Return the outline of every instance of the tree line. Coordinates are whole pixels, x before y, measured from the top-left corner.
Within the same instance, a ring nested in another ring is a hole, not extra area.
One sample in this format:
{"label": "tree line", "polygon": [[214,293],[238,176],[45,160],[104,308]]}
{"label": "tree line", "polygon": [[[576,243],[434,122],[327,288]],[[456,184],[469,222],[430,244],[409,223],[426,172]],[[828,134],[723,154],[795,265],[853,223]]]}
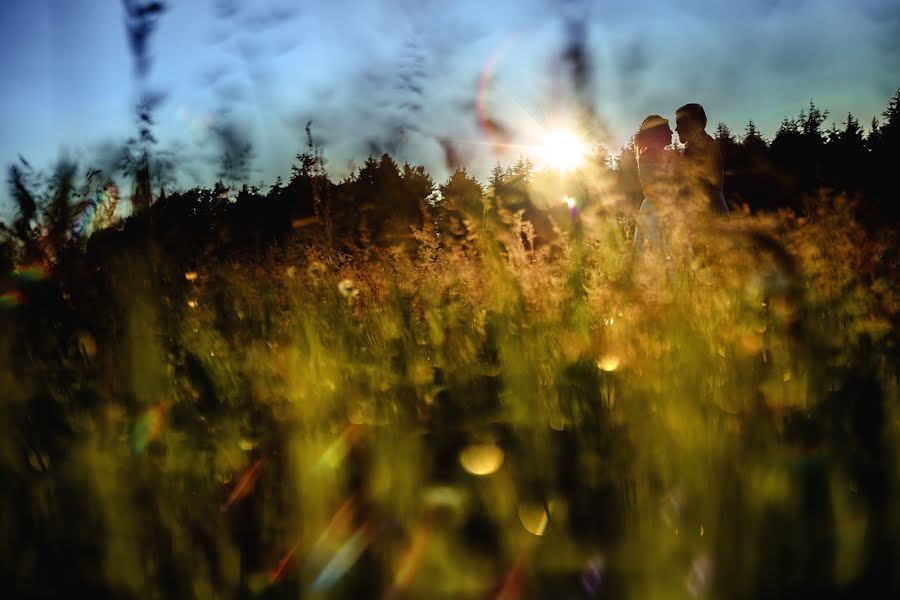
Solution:
{"label": "tree line", "polygon": [[[234,153],[227,153],[214,187],[166,193],[161,176],[153,178],[159,187],[155,203],[148,170],[156,164],[150,159],[143,161],[139,177],[133,174],[132,216],[120,220],[122,193],[113,178],[97,169],[87,169],[80,181],[75,165],[62,162],[50,176],[38,172],[23,157],[8,169],[8,186],[17,210],[11,223],[0,224],[0,265],[6,273],[16,265],[52,260],[66,245],[84,246],[94,233],[141,229],[163,219],[174,228],[178,219],[221,221],[218,231],[262,243],[296,229],[311,228],[354,248],[409,236],[410,226],[434,225],[446,236],[462,239],[471,234],[465,223],[492,218],[509,222],[517,216],[532,226],[535,240],[552,235],[553,218],[564,218],[568,208],[559,199],[572,197],[580,205],[599,202],[626,216],[633,215],[643,198],[632,144],[626,145],[616,158],[600,145],[582,168],[566,177],[552,171],[538,171],[526,156],[505,167],[497,163],[485,185],[461,167],[439,185],[422,165],[399,164],[388,154],[371,157],[342,181],[333,181],[326,171],[320,148],[315,147],[307,127],[307,147],[297,155],[288,182],[279,177],[269,188],[239,183],[249,172],[246,163],[253,150],[245,147],[236,165]],[[856,201],[860,220],[872,226],[894,225],[898,214],[892,165],[900,154],[900,88],[878,119],[874,117],[866,134],[854,114],[826,127],[829,113],[812,102],[798,116],[785,118],[771,140],[765,139],[751,119],[740,136],[720,122],[714,132],[725,162],[725,195],[732,208],[753,211],[790,210],[811,215],[823,189],[843,193]]]}

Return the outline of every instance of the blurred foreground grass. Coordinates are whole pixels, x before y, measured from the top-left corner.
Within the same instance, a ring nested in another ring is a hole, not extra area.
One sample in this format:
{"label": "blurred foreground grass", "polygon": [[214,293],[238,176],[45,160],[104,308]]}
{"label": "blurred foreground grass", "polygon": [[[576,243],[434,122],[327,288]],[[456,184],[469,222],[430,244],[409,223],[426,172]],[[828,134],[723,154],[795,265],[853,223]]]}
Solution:
{"label": "blurred foreground grass", "polygon": [[30,277],[0,311],[0,382],[4,436],[0,438],[2,566],[16,596],[52,597],[82,589],[104,597],[421,598],[702,598],[873,597],[877,590],[900,592],[900,412],[897,389],[897,268],[895,235],[863,231],[842,199],[824,198],[819,213],[801,220],[788,212],[764,217],[736,216],[707,232],[695,252],[670,261],[633,261],[628,223],[585,205],[576,218],[558,222],[555,238],[535,246],[523,221],[469,218],[464,236],[443,235],[431,224],[393,245],[343,250],[304,230],[253,250],[229,243],[201,222],[171,234],[148,216],[59,256],[49,277]]}

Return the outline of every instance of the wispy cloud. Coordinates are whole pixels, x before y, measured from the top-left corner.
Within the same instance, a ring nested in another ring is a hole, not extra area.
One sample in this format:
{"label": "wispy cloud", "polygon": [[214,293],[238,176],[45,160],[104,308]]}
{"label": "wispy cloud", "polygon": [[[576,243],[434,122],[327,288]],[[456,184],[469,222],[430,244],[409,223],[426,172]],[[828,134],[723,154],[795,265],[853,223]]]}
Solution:
{"label": "wispy cloud", "polygon": [[[343,175],[349,162],[388,150],[402,160],[422,163],[439,178],[448,173],[448,159],[468,163],[483,177],[497,157],[478,123],[478,93],[491,118],[516,141],[527,142],[530,128],[559,112],[576,111],[598,139],[615,149],[630,136],[647,113],[670,115],[685,101],[703,102],[713,122],[723,120],[739,130],[750,117],[770,135],[784,116],[796,114],[813,97],[838,120],[851,110],[865,123],[880,111],[900,81],[900,5],[894,0],[747,0],[725,3],[713,0],[646,1],[522,0],[516,2],[377,0],[332,0],[317,2],[211,0],[205,3],[169,3],[169,11],[156,14],[156,30],[139,55],[153,58],[152,87],[167,93],[154,129],[162,148],[170,142],[201,145],[194,154],[206,157],[218,147],[215,135],[196,136],[178,112],[204,116],[210,133],[226,119],[238,123],[255,147],[257,173],[266,180],[289,171],[291,157],[305,145],[305,122],[313,120],[313,135],[324,144],[331,172]],[[39,162],[53,156],[61,144],[88,145],[97,133],[97,102],[122,104],[120,112],[106,108],[105,132],[133,128],[131,72],[124,62],[78,59],[80,47],[89,47],[93,57],[128,55],[120,4],[85,1],[86,20],[71,14],[52,26],[60,40],[52,49],[55,71],[36,74],[14,64],[38,50],[26,36],[13,36],[3,43],[12,64],[4,68],[7,78],[46,77],[68,90],[57,129],[42,132],[46,156],[29,156]],[[29,107],[41,105],[34,98],[6,96],[0,118],[45,121],[50,117]],[[3,125],[2,158],[13,160],[25,143],[19,127]],[[500,159],[515,160],[516,149]]]}

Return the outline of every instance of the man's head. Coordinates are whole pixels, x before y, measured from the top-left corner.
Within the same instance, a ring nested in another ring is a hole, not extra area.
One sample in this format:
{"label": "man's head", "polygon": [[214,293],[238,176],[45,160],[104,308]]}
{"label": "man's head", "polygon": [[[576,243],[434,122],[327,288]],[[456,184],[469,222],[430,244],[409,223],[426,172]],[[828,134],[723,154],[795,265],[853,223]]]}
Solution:
{"label": "man's head", "polygon": [[684,105],[677,109],[676,114],[676,130],[682,143],[686,143],[696,132],[706,129],[707,119],[704,109],[700,104],[694,103],[690,103]]}

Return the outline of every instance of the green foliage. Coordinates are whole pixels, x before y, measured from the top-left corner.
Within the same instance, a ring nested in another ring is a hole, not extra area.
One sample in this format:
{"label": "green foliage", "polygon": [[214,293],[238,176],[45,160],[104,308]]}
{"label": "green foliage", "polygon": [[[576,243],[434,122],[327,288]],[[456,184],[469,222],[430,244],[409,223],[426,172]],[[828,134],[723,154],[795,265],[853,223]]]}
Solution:
{"label": "green foliage", "polygon": [[[522,236],[530,222],[520,213],[507,223],[481,201],[480,187],[461,170],[440,187],[464,218],[465,235],[446,237],[427,219],[407,238],[353,252],[334,247],[317,227],[295,229],[278,241],[259,245],[238,204],[217,206],[211,194],[170,198],[58,262],[52,277],[21,286],[28,300],[2,312],[0,383],[11,392],[1,414],[11,433],[0,446],[0,468],[17,493],[1,496],[5,549],[0,561],[24,594],[49,595],[76,588],[123,596],[314,595],[323,597],[426,596],[438,586],[452,596],[485,596],[516,574],[536,596],[576,594],[593,565],[602,560],[606,589],[647,597],[671,590],[732,597],[897,588],[899,582],[881,559],[897,536],[897,389],[890,365],[896,353],[896,238],[888,232],[874,238],[860,226],[846,197],[824,195],[811,219],[790,213],[699,224],[671,257],[633,263],[627,227],[593,195],[585,196],[576,216],[554,218],[555,234],[537,245]],[[399,184],[418,174],[382,159],[367,166]],[[467,218],[472,203],[485,218]]]}
{"label": "green foliage", "polygon": [[[49,597],[79,591],[115,597],[484,597],[524,590],[524,597],[577,597],[596,585],[607,596],[790,597],[809,595],[859,597],[898,593],[900,448],[897,376],[897,231],[872,225],[861,208],[879,188],[863,180],[856,195],[835,190],[814,160],[778,174],[814,178],[803,210],[738,211],[728,220],[673,220],[667,254],[633,254],[633,151],[623,151],[616,172],[591,164],[566,178],[537,172],[524,158],[507,170],[497,164],[488,191],[462,169],[438,187],[442,201],[429,205],[435,184],[424,168],[371,156],[353,177],[334,185],[314,149],[302,155],[290,183],[274,186],[265,200],[249,187],[232,203],[223,186],[173,194],[110,228],[119,192],[98,174],[79,188],[69,168],[46,181],[17,167],[9,172],[20,215],[1,232],[0,265],[9,267],[0,290],[0,416],[9,435],[0,438],[0,468],[7,492],[0,494],[0,566],[15,596]],[[769,150],[751,122],[735,153],[747,172],[758,175],[819,129],[826,114],[811,104],[809,113],[787,122]],[[859,125],[852,116],[823,143],[822,158],[839,164],[860,141]],[[107,212],[87,241],[71,233],[85,197]]]}

